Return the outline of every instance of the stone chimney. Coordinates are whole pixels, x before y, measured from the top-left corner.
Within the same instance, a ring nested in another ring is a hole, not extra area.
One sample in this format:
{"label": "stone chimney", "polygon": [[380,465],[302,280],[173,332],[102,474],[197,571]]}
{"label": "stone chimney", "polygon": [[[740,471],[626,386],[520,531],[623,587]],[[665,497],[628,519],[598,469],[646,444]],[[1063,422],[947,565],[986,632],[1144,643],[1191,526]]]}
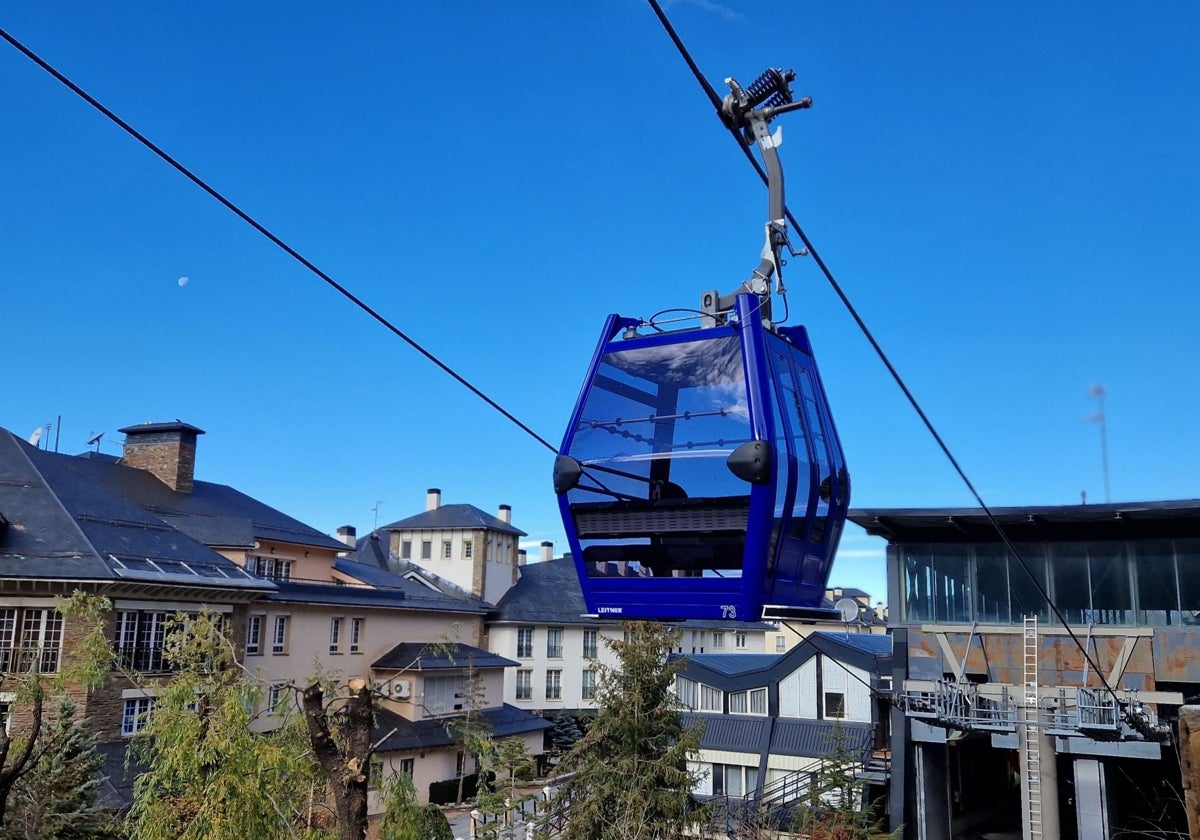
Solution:
{"label": "stone chimney", "polygon": [[511,506],[506,504],[500,504],[498,512],[498,518],[506,524],[511,524],[512,512]]}
{"label": "stone chimney", "polygon": [[164,423],[146,423],[119,429],[126,437],[124,445],[123,461],[126,465],[148,471],[173,490],[188,494],[193,490],[196,444],[197,437],[206,432],[194,426],[177,420]]}
{"label": "stone chimney", "polygon": [[553,542],[549,541],[543,541],[541,544],[541,561],[546,562],[553,559]]}
{"label": "stone chimney", "polygon": [[426,511],[432,511],[438,509],[441,503],[441,490],[437,488],[431,488],[427,490]]}
{"label": "stone chimney", "polygon": [[337,539],[346,545],[352,548],[356,547],[356,530],[355,526],[349,525],[344,525],[337,528]]}

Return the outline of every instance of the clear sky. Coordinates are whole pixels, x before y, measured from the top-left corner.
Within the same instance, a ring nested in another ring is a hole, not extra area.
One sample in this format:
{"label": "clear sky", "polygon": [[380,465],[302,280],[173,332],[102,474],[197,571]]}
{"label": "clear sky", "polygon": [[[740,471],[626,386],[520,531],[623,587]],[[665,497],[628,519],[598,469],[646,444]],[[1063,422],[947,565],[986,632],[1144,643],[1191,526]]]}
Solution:
{"label": "clear sky", "polygon": [[[605,316],[695,306],[702,289],[732,290],[758,262],[766,196],[647,6],[637,0],[507,3],[293,3],[5,3],[4,27],[553,442],[559,442]],[[708,79],[750,81],[767,66],[791,67],[814,109],[782,118],[789,205],[990,505],[1071,504],[1105,497],[1092,385],[1104,383],[1113,501],[1200,497],[1196,249],[1200,241],[1200,5],[1186,2],[812,3],[676,0],[666,10]],[[422,511],[426,487],[489,511],[506,502],[533,545],[546,538],[565,548],[550,483],[551,456],[6,44],[1,44],[0,303],[4,373],[0,425],[24,437],[62,415],[60,451],[81,452],[92,433],[103,431],[102,451],[119,453],[119,426],[178,418],[202,428],[196,476],[235,486],[329,533],[341,524],[380,525]],[[854,507],[966,506],[972,501],[810,260],[793,259],[787,272],[793,318],[809,327],[851,467]],[[832,581],[884,594],[882,543],[850,527]]]}

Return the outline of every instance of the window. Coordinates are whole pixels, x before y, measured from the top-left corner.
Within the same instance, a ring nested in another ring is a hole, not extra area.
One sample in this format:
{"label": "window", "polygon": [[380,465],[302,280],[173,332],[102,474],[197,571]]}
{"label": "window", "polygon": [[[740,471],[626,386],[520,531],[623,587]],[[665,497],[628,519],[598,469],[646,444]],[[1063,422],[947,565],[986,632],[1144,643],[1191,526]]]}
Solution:
{"label": "window", "polygon": [[546,672],[546,687],[545,696],[547,700],[556,700],[561,699],[561,670],[553,669]]}
{"label": "window", "polygon": [[748,693],[745,691],[734,692],[729,695],[729,713],[734,714],[746,714],[748,707]]}
{"label": "window", "polygon": [[756,792],[758,784],[758,768],[714,763],[712,767],[712,794],[718,796],[741,797],[751,795]]}
{"label": "window", "polygon": [[453,551],[452,542],[449,540],[444,540],[442,544],[442,558],[448,560],[453,558]]}
{"label": "window", "polygon": [[767,688],[757,688],[749,690],[736,692],[729,694],[729,712],[736,714],[746,714],[765,715],[767,711]]}
{"label": "window", "polygon": [[351,618],[349,648],[350,653],[361,653],[361,649],[365,619],[361,618]]}
{"label": "window", "polygon": [[689,709],[694,710],[698,708],[698,697],[699,685],[696,681],[677,676],[675,678],[675,693],[683,705]]}
{"label": "window", "polygon": [[262,651],[262,640],[263,622],[264,616],[260,614],[253,614],[248,617],[247,624],[246,645],[245,652],[247,656],[257,655],[261,655]]}
{"label": "window", "polygon": [[552,627],[547,629],[547,639],[546,656],[549,658],[562,658],[563,654],[563,628],[558,628]]}
{"label": "window", "polygon": [[473,544],[472,540],[464,540],[463,545],[463,557],[470,560],[473,556]]}
{"label": "window", "polygon": [[55,609],[10,608],[0,610],[0,671],[52,673],[58,670],[63,630],[63,618]]}
{"label": "window", "polygon": [[786,652],[786,637],[782,635],[778,635],[775,640],[776,644],[775,646],[777,652]]}
{"label": "window", "polygon": [[344,620],[342,617],[333,617],[331,620],[329,649],[331,653],[339,653],[341,644],[342,628]]}
{"label": "window", "polygon": [[749,713],[759,715],[767,715],[767,688],[751,689],[749,695]]}
{"label": "window", "polygon": [[247,570],[252,574],[265,579],[276,581],[287,581],[291,579],[293,561],[272,556],[250,556],[247,561]]}
{"label": "window", "polygon": [[516,671],[516,700],[532,700],[532,671],[527,669],[522,669]]}
{"label": "window", "polygon": [[117,616],[115,647],[118,661],[123,668],[146,672],[157,672],[169,669],[164,665],[163,654],[168,613],[164,611],[120,611]]}
{"label": "window", "polygon": [[440,677],[424,677],[424,704],[427,714],[432,715],[451,714],[464,709],[465,678],[462,674]]}
{"label": "window", "polygon": [[401,544],[400,558],[406,560],[410,560],[412,556],[412,544],[411,540],[403,540]]}
{"label": "window", "polygon": [[700,687],[700,710],[704,711],[723,712],[723,692],[710,686],[701,684]]}
{"label": "window", "polygon": [[400,767],[399,769],[400,773],[412,777],[414,772],[414,758],[405,758],[400,760]]}
{"label": "window", "polygon": [[747,646],[747,634],[744,632],[737,632],[735,635],[735,647],[738,649],[745,649]]}
{"label": "window", "polygon": [[845,694],[841,692],[825,692],[824,697],[824,718],[845,718]]}
{"label": "window", "polygon": [[432,543],[428,540],[423,540],[421,548],[421,559],[426,560],[430,560],[432,555]]}
{"label": "window", "polygon": [[725,649],[725,632],[714,631],[713,636],[713,642],[712,646],[714,650]]}
{"label": "window", "polygon": [[585,700],[591,700],[595,699],[596,680],[596,671],[589,669],[582,671],[582,690],[581,697]]}
{"label": "window", "polygon": [[275,617],[273,629],[272,650],[272,654],[286,654],[287,651],[289,616],[281,615]]}
{"label": "window", "polygon": [[518,629],[517,642],[517,658],[528,658],[532,657],[533,638],[533,628],[527,628],[523,627]]}
{"label": "window", "polygon": [[121,733],[125,736],[131,736],[144,730],[148,724],[148,720],[154,701],[152,697],[137,697],[135,698],[125,698],[124,703]]}
{"label": "window", "polygon": [[271,715],[283,714],[284,709],[285,685],[281,683],[273,683],[268,686],[266,697],[266,714]]}
{"label": "window", "polygon": [[368,788],[372,790],[377,790],[383,785],[383,759],[379,754],[372,753],[369,760]]}
{"label": "window", "polygon": [[588,659],[596,659],[598,656],[598,631],[593,629],[586,629],[583,634],[583,658]]}

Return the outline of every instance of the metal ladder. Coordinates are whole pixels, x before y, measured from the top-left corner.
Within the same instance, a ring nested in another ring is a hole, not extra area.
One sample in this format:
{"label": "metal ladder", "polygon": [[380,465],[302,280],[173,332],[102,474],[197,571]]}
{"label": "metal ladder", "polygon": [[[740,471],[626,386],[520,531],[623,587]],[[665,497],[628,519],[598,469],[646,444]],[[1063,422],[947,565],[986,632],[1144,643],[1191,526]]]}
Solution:
{"label": "metal ladder", "polygon": [[1039,646],[1037,620],[1036,616],[1026,616],[1024,620],[1023,646],[1025,723],[1022,729],[1024,756],[1024,770],[1027,794],[1025,814],[1028,827],[1027,840],[1039,840],[1043,837],[1042,822],[1042,777],[1040,759],[1038,678],[1038,660]]}

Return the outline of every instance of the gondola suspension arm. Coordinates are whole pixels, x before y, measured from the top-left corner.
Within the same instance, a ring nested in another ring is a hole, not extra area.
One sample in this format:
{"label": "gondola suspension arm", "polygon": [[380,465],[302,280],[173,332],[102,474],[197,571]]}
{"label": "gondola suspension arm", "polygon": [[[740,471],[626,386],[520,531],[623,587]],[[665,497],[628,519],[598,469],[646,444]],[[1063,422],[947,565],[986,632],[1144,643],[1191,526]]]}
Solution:
{"label": "gondola suspension arm", "polygon": [[731,91],[724,99],[719,112],[723,123],[746,145],[758,144],[768,177],[768,219],[766,225],[764,246],[759,264],[748,279],[734,292],[721,296],[715,289],[702,294],[701,308],[705,316],[702,320],[704,326],[711,327],[725,322],[733,309],[736,295],[748,292],[757,295],[762,301],[761,312],[769,322],[771,315],[771,279],[775,277],[775,293],[785,294],[782,278],[782,250],[785,246],[793,253],[787,238],[786,212],[783,173],[778,153],[782,140],[782,131],[770,132],[769,123],[779,114],[811,107],[811,98],[806,97],[793,102],[790,83],[795,77],[793,70],[767,69],[745,89],[733,78],[725,79]]}

